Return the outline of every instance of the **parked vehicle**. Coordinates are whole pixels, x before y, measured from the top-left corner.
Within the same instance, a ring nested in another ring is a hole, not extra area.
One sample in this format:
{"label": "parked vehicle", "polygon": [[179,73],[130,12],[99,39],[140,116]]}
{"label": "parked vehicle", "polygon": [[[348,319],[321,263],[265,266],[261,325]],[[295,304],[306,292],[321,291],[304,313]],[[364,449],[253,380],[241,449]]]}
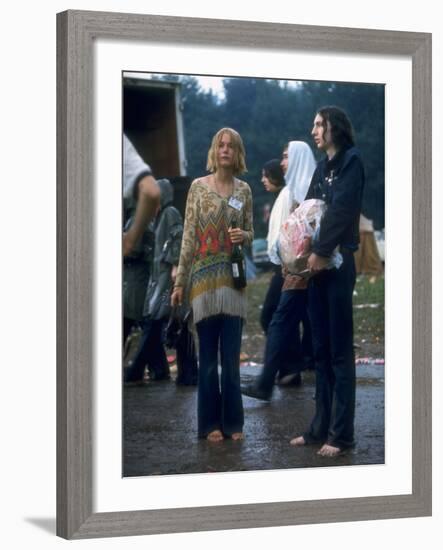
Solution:
{"label": "parked vehicle", "polygon": [[165,178],[169,179],[174,188],[174,204],[184,216],[187,192],[190,184],[190,178],[186,176],[186,169],[185,146],[180,83],[152,79],[149,73],[123,72],[123,126],[124,132],[133,144],[142,158],[149,164],[153,171],[154,176],[158,179]]}
{"label": "parked vehicle", "polygon": [[263,268],[267,268],[272,265],[269,258],[267,251],[267,240],[263,238],[258,238],[253,240],[252,247],[252,257],[254,264],[258,267]]}

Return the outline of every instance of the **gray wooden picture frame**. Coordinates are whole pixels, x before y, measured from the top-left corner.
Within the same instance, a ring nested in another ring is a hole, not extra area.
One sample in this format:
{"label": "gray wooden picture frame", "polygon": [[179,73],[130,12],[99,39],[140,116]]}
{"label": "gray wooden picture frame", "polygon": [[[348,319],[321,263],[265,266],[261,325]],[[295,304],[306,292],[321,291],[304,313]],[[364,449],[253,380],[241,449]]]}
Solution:
{"label": "gray wooden picture frame", "polygon": [[[431,515],[431,153],[431,34],[420,33],[189,18],[83,11],[66,11],[57,16],[57,535],[68,539],[184,532],[422,516]],[[407,56],[412,60],[413,125],[412,140],[413,187],[412,192],[413,215],[412,376],[412,494],[402,495],[221,506],[100,513],[93,513],[92,436],[93,384],[93,319],[92,315],[94,254],[93,207],[93,43],[96,38],[218,45],[228,43],[233,46],[279,50],[332,51]]]}

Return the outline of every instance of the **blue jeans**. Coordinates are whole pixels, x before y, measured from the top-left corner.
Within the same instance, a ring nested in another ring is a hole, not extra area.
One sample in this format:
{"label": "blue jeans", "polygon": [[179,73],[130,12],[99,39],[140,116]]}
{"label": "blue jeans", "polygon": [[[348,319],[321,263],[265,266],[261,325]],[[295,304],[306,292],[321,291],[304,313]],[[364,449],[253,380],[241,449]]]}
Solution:
{"label": "blue jeans", "polygon": [[[282,292],[278,306],[268,327],[263,369],[257,381],[257,388],[271,396],[276,375],[279,370],[281,375],[300,372],[303,368],[302,357],[302,349],[300,335],[300,323],[306,311],[307,295],[306,290],[287,290]],[[292,362],[291,369],[286,369],[282,373],[282,368],[286,361],[289,353]]]}
{"label": "blue jeans", "polygon": [[355,266],[353,252],[343,251],[343,265],[338,269],[324,271],[311,279],[309,287],[309,314],[311,322],[316,373],[316,412],[308,432],[304,435],[306,442],[326,442],[337,447],[346,448],[354,444],[355,391],[356,387],[355,362],[353,343],[353,311],[352,300],[355,281]]}
{"label": "blue jeans", "polygon": [[264,333],[267,334],[269,326],[272,320],[272,318],[278,306],[281,294],[281,290],[284,280],[281,271],[281,266],[275,266],[273,275],[272,277],[266,294],[261,312],[260,321]]}
{"label": "blue jeans", "polygon": [[[198,437],[205,437],[214,430],[221,430],[224,435],[230,436],[234,433],[242,432],[244,420],[242,398],[240,388],[240,372],[239,368],[242,330],[243,320],[239,317],[223,315],[216,315],[202,320],[196,324],[199,340],[198,408]],[[221,366],[221,384],[219,379],[218,368],[218,355],[220,350]]]}
{"label": "blue jeans", "polygon": [[[301,370],[300,366],[303,358],[308,361],[312,361],[312,341],[310,325],[307,312],[307,299],[302,299],[301,294],[295,305],[297,312],[297,321],[288,341],[284,343],[285,353],[279,355],[280,366],[278,370],[280,378]],[[287,296],[282,297],[282,288],[284,281],[282,275],[280,266],[275,266],[274,272],[264,301],[260,319],[261,325],[268,339],[271,333],[271,339],[279,336],[274,326],[269,332],[270,325],[278,308],[287,309]],[[303,337],[300,336],[300,328],[298,324],[301,320],[303,327]],[[282,310],[277,313],[277,317],[282,317]],[[307,295],[307,290],[298,290],[306,295]],[[293,321],[286,318],[286,314],[283,314],[286,320],[284,322]],[[283,291],[285,295],[289,292],[294,291]],[[283,346],[280,341],[277,346]],[[282,303],[280,307],[280,299],[282,299]]]}

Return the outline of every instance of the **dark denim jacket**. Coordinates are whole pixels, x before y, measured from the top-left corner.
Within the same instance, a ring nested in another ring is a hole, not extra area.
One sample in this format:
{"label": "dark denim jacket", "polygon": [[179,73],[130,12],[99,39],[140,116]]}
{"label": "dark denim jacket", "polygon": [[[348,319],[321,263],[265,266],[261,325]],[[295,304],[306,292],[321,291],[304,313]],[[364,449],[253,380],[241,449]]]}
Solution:
{"label": "dark denim jacket", "polygon": [[359,151],[354,146],[340,151],[331,160],[325,159],[319,162],[312,178],[306,199],[321,199],[325,201],[328,207],[323,217],[318,238],[313,245],[313,252],[321,256],[328,257],[338,245],[354,251],[358,249],[359,239],[359,221],[365,177],[364,170]]}

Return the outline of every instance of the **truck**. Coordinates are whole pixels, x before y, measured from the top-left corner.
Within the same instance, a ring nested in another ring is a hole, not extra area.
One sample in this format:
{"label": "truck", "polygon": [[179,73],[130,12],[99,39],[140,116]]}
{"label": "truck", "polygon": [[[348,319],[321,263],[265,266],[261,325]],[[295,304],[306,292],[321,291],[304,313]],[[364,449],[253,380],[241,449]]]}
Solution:
{"label": "truck", "polygon": [[155,79],[150,73],[136,72],[123,72],[123,130],[141,156],[150,166],[156,179],[165,178],[169,179],[174,188],[174,204],[184,216],[187,192],[190,184],[190,179],[186,174],[186,159],[181,94],[181,83]]}

